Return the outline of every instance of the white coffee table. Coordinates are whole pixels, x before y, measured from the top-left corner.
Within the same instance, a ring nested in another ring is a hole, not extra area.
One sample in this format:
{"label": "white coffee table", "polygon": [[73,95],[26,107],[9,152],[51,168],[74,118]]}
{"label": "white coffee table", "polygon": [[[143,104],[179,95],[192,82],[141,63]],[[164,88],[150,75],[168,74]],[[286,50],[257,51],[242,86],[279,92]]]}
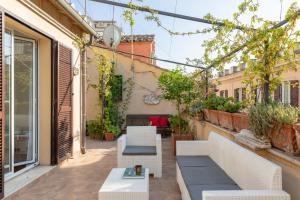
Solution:
{"label": "white coffee table", "polygon": [[113,168],[106,179],[104,183],[101,187],[98,193],[99,200],[149,200],[149,169],[145,169],[145,178],[143,179],[123,179],[122,177],[125,170],[125,168]]}

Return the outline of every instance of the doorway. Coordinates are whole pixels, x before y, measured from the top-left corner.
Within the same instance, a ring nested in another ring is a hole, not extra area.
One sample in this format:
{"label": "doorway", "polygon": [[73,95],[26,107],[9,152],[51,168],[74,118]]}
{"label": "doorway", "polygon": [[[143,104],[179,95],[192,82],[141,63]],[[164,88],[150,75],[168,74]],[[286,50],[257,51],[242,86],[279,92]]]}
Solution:
{"label": "doorway", "polygon": [[37,162],[37,145],[38,147],[37,138],[37,89],[36,85],[37,75],[36,76],[37,66],[36,52],[37,46],[35,40],[22,36],[12,30],[6,30],[4,38],[5,70],[5,168],[5,178],[8,179],[34,166]]}

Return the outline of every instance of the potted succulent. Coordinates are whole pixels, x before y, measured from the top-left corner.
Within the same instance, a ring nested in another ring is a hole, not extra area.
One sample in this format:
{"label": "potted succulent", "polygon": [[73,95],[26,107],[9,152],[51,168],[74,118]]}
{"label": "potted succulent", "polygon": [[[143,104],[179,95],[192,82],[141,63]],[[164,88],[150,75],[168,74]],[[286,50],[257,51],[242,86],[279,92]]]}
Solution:
{"label": "potted succulent", "polygon": [[89,136],[91,139],[95,139],[99,140],[102,139],[103,133],[103,129],[101,124],[99,120],[92,120],[87,122],[87,132]]}
{"label": "potted succulent", "polygon": [[218,117],[219,121],[221,127],[226,128],[230,130],[232,130],[234,129],[233,122],[233,118],[232,113],[235,113],[239,111],[241,107],[241,103],[239,102],[235,102],[232,100],[228,99],[224,104],[225,105],[219,105],[218,107],[219,113]]}
{"label": "potted succulent", "polygon": [[273,106],[273,113],[274,111],[273,118],[273,125],[270,136],[271,142],[273,146],[286,152],[292,154],[298,154],[299,152],[299,148],[298,148],[295,130],[293,127],[293,124],[298,123],[299,109],[291,106],[287,106],[282,104],[277,104]]}
{"label": "potted succulent", "polygon": [[107,127],[106,128],[104,136],[106,141],[113,141],[120,133],[121,132],[119,127],[111,125]]}

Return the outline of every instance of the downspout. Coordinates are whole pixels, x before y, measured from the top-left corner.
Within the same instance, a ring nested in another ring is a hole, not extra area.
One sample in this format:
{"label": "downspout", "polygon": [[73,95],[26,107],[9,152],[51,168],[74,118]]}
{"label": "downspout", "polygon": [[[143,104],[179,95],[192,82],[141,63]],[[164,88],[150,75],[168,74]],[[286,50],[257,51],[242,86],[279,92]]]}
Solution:
{"label": "downspout", "polygon": [[[81,146],[81,153],[84,154],[86,153],[86,96],[87,90],[86,86],[87,76],[87,67],[86,63],[87,53],[86,49],[82,51],[81,52],[81,74],[80,78],[81,82],[81,107],[81,132],[80,136]],[[93,40],[93,36],[91,35],[90,34],[90,39],[87,45],[85,46],[89,46],[91,45]]]}

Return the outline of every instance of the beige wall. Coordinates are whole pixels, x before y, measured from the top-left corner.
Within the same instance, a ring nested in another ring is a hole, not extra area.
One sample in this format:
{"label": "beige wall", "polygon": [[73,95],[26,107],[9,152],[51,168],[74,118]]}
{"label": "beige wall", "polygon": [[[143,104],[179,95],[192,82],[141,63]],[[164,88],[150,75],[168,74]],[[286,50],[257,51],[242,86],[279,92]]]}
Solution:
{"label": "beige wall", "polygon": [[[298,160],[298,165],[295,164],[282,157],[279,156],[269,151],[263,150],[259,150],[261,151],[254,151],[254,152],[263,157],[281,166],[283,171],[283,189],[291,195],[292,199],[293,200],[299,200],[300,198],[300,163]],[[189,119],[190,123],[190,124],[194,129],[196,135],[199,140],[207,140],[208,137],[210,132],[213,131],[226,137],[234,141],[234,137],[232,133],[225,129],[221,128],[220,127],[207,122],[200,121],[192,119]]]}
{"label": "beige wall", "polygon": [[[128,106],[127,114],[175,114],[176,110],[174,104],[170,102],[163,100],[162,99],[158,105],[148,105],[144,103],[144,96],[151,94],[160,95],[161,93],[158,87],[158,78],[163,71],[165,70],[158,67],[141,62],[136,60],[134,63],[134,71],[135,69],[134,78],[134,86],[133,93]],[[93,48],[88,50],[88,58],[91,62],[88,62],[88,84],[97,84],[98,76],[95,54],[102,54],[112,59],[112,52],[104,49],[97,48]],[[90,120],[95,119],[97,115],[100,111],[98,104],[98,95],[97,91],[93,88],[89,87],[87,94],[87,119]],[[116,54],[116,61],[117,65],[116,70],[116,74],[123,76],[123,82],[130,78],[132,74],[131,69],[130,71],[132,62],[130,58],[122,55]],[[122,99],[125,99],[124,95]]]}
{"label": "beige wall", "polygon": [[[245,84],[243,84],[243,80],[246,80],[247,78],[248,77],[244,77],[243,72],[237,72],[232,74],[218,78],[214,80],[214,83],[216,83],[218,91],[227,90],[228,90],[228,95],[229,97],[233,97],[234,95],[234,89],[239,88],[244,88],[245,86]],[[282,79],[282,81],[286,81],[299,80],[300,82],[300,69],[296,70],[298,71],[288,71],[283,73],[281,77]],[[300,104],[300,97],[299,99],[299,106]]]}
{"label": "beige wall", "polygon": [[[40,150],[40,163],[47,165],[50,163],[50,145],[51,141],[50,139],[51,125],[51,82],[50,49],[50,41],[49,39],[26,27],[19,24],[14,24],[12,19],[6,18],[7,27],[9,27],[17,30],[33,39],[37,40],[39,47],[39,63],[38,67],[39,71],[39,110],[39,128],[40,144],[39,142]],[[56,40],[60,43],[69,48],[72,49],[72,66],[78,68],[80,71],[80,55],[78,49],[73,44],[74,40],[76,37],[71,31],[67,29],[38,7],[33,5],[30,1],[26,0],[22,1],[14,0],[0,0],[0,5],[9,13],[13,16],[17,16],[18,20],[34,28],[52,38]],[[80,74],[73,77],[73,141],[74,139],[73,148],[73,152],[75,155],[80,152]]]}

